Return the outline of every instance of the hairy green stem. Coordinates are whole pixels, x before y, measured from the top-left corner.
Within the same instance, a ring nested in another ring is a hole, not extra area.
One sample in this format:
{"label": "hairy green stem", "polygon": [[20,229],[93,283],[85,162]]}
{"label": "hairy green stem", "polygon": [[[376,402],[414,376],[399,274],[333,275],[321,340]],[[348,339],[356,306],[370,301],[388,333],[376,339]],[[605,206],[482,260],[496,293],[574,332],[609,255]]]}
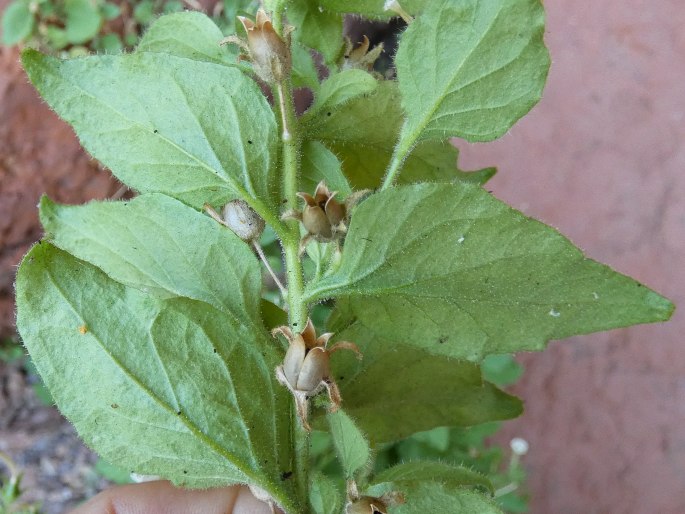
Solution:
{"label": "hairy green stem", "polygon": [[[281,116],[281,137],[283,148],[283,187],[286,203],[286,210],[294,210],[297,206],[297,197],[300,141],[298,131],[291,86],[289,80],[276,85],[276,95]],[[294,332],[301,332],[304,328],[308,317],[307,304],[304,299],[304,282],[302,265],[299,253],[300,230],[298,221],[293,219],[287,222],[288,236],[281,239],[285,256],[288,292],[287,299],[290,325]],[[293,401],[293,431],[294,455],[293,470],[296,489],[305,514],[309,511],[308,491],[309,487],[309,433],[303,428],[296,411],[296,406]]]}

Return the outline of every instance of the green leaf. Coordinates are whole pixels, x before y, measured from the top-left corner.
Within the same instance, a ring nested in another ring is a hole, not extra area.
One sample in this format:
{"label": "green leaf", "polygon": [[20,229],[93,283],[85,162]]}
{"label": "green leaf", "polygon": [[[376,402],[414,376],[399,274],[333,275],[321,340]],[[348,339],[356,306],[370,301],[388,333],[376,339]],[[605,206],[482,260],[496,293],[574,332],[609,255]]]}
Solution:
{"label": "green leaf", "polygon": [[333,63],[339,55],[343,45],[343,17],[337,13],[321,10],[318,0],[294,0],[289,3],[287,12],[288,22],[297,29],[293,32],[293,39],[321,53],[327,63]]}
{"label": "green leaf", "polygon": [[[344,14],[352,13],[355,14],[361,14],[367,17],[374,18],[387,18],[397,16],[393,11],[386,11],[384,7],[386,0],[319,0],[319,4],[326,9]],[[424,5],[430,3],[426,0],[400,0],[400,4],[405,11],[410,14],[415,14],[422,9]]]}
{"label": "green leaf", "polygon": [[93,202],[80,206],[57,205],[44,196],[40,204],[40,217],[48,238],[53,244],[79,258],[97,266],[116,281],[163,297],[186,297],[203,301],[242,320],[259,311],[261,276],[259,265],[250,248],[228,229],[207,216],[171,198],[158,194],[147,194],[129,201],[113,202]]}
{"label": "green leaf", "polygon": [[314,473],[309,490],[310,502],[312,508],[316,514],[339,514],[342,508],[341,493],[334,482],[326,476],[320,473]]}
{"label": "green leaf", "polygon": [[97,7],[93,1],[89,0],[65,0],[66,26],[66,34],[70,43],[75,45],[87,43],[96,36],[100,29],[103,19]]}
{"label": "green leaf", "polygon": [[[463,514],[504,514],[494,501],[475,491],[451,486],[435,482],[423,482],[412,485],[404,484],[399,489],[404,495],[405,503],[392,508],[392,514],[423,514],[431,512],[436,513]],[[371,490],[374,495],[398,489],[386,485],[382,487],[376,487]]]}
{"label": "green leaf", "polygon": [[416,461],[399,464],[387,469],[375,476],[371,482],[372,485],[384,483],[405,484],[415,484],[419,482],[432,481],[452,486],[465,487],[480,487],[494,493],[493,485],[488,478],[481,474],[464,467],[451,465],[435,461]]}
{"label": "green leaf", "polygon": [[515,360],[513,356],[505,354],[506,355],[488,355],[483,361],[481,366],[485,379],[493,383],[499,387],[504,387],[515,384],[523,374],[523,367]]}
{"label": "green leaf", "polygon": [[332,75],[321,83],[319,90],[315,95],[314,102],[302,118],[302,123],[307,123],[316,116],[327,116],[330,110],[343,108],[346,103],[357,97],[371,93],[376,89],[378,82],[368,73],[364,71],[356,69],[350,69]]}
{"label": "green leaf", "polygon": [[333,297],[350,297],[347,317],[395,344],[407,344],[437,354],[477,360],[488,354],[542,349],[549,340],[636,324],[667,320],[673,311],[673,304],[636,281],[587,258],[557,231],[512,209],[475,185],[423,184],[393,188],[371,196],[355,209],[338,270],[305,292],[309,301]]}
{"label": "green leaf", "polygon": [[121,15],[121,10],[120,6],[114,3],[109,2],[105,2],[100,7],[102,15],[105,20],[112,20],[116,18]]}
{"label": "green leaf", "polygon": [[195,60],[231,66],[236,66],[237,48],[233,45],[219,46],[219,42],[224,38],[221,31],[211,19],[201,12],[189,11],[171,14],[158,18],[147,30],[139,42],[136,51],[143,52],[166,53]]}
{"label": "green leaf", "polygon": [[139,23],[143,25],[149,24],[153,20],[154,16],[154,2],[151,0],[143,0],[135,5],[133,12],[133,16],[135,20]]}
{"label": "green leaf", "polygon": [[[469,426],[489,421],[514,418],[522,413],[521,401],[499,390],[482,379],[479,367],[473,363],[432,355],[423,349],[397,344],[393,340],[374,334],[365,326],[357,322],[340,332],[336,338],[357,343],[364,356],[361,362],[347,352],[336,353],[332,359],[333,376],[339,385],[346,412],[356,420],[360,428],[374,444],[402,439],[414,433],[442,426]],[[334,325],[332,330],[339,329]]]}
{"label": "green leaf", "polygon": [[15,0],[8,5],[5,10],[2,17],[2,44],[7,45],[14,45],[28,38],[33,31],[35,23],[34,15],[30,12],[30,2],[27,0]]}
{"label": "green leaf", "polygon": [[407,114],[407,121],[403,128],[400,149],[407,150],[417,141],[428,139],[443,140],[450,136],[459,136],[471,141],[488,141],[501,136],[540,99],[550,63],[549,56],[543,42],[544,12],[540,0],[436,0],[410,25],[401,38],[395,61],[403,106]]}
{"label": "green leaf", "polygon": [[316,92],[319,87],[318,72],[312,56],[309,49],[296,42],[291,42],[292,66],[291,76],[294,87],[306,87]]}
{"label": "green leaf", "polygon": [[69,45],[69,43],[66,32],[65,30],[51,25],[47,27],[46,36],[49,42],[52,49],[56,50],[60,50],[64,48]]}
{"label": "green leaf", "polygon": [[45,242],[34,247],[21,263],[17,279],[17,326],[25,344],[62,413],[72,422],[86,443],[114,465],[143,474],[158,475],[184,487],[201,488],[248,482],[269,491],[287,510],[296,511],[279,476],[289,465],[290,397],[275,381],[273,370],[282,357],[264,329],[256,330],[250,322],[259,315],[254,311],[249,319],[234,320],[207,304],[183,298],[161,300],[113,281],[98,269],[71,256]]}
{"label": "green leaf", "polygon": [[369,445],[363,434],[352,419],[341,409],[338,409],[335,413],[327,413],[327,418],[335,449],[342,467],[345,478],[349,480],[354,479],[356,473],[367,466],[371,457]]}
{"label": "green leaf", "polygon": [[341,170],[341,165],[336,156],[321,143],[316,141],[307,141],[302,146],[302,155],[300,185],[301,191],[313,194],[317,185],[321,180],[325,181],[330,190],[338,192],[340,198],[344,198],[352,193],[350,186]]}
{"label": "green leaf", "polygon": [[125,484],[132,483],[130,472],[120,467],[114,465],[100,457],[97,461],[94,467],[94,471],[111,482],[118,484]]}
{"label": "green leaf", "polygon": [[276,124],[273,113],[257,85],[237,69],[168,55],[148,52],[116,56],[99,56],[62,62],[27,49],[23,54],[22,62],[31,80],[43,97],[58,114],[73,126],[84,147],[128,186],[141,192],[162,192],[198,208],[205,203],[220,205],[240,196],[251,203],[255,198],[276,200],[275,171],[272,158],[275,154]]}
{"label": "green leaf", "polygon": [[110,33],[102,36],[99,42],[99,47],[104,51],[108,53],[120,53],[123,49],[123,44],[119,35],[114,33]]}
{"label": "green leaf", "polygon": [[184,7],[184,3],[179,0],[169,0],[164,3],[163,9],[163,13],[168,14],[183,11]]}
{"label": "green leaf", "polygon": [[[343,164],[343,171],[355,189],[374,189],[379,186],[390,161],[404,119],[396,84],[391,81],[380,81],[373,93],[351,99],[343,105],[324,112],[319,116],[305,117],[307,137],[321,140],[338,155]],[[449,143],[440,141],[426,141],[420,143],[405,161],[398,183],[410,183],[418,181],[434,181],[447,182],[457,180],[465,180],[483,183],[495,173],[494,167],[476,172],[464,172],[457,169],[458,150]]]}
{"label": "green leaf", "polygon": [[282,309],[273,303],[262,298],[260,302],[261,312],[261,317],[264,325],[269,331],[279,326],[287,325],[288,323],[287,313]]}

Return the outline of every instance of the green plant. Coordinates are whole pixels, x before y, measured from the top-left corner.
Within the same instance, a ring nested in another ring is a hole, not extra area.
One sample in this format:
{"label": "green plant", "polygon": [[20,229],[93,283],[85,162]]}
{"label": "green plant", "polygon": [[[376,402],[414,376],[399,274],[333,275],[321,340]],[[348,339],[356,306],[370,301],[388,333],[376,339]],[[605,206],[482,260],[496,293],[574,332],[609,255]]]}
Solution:
{"label": "green plant", "polygon": [[[587,258],[558,232],[507,207],[480,187],[494,172],[454,170],[457,152],[446,140],[453,135],[478,142],[500,137],[539,100],[550,61],[542,40],[544,14],[539,0],[387,1],[271,0],[254,20],[242,18],[241,36],[224,34],[208,17],[198,13],[177,13],[157,19],[131,55],[99,56],[61,61],[27,49],[21,59],[31,81],[50,105],[73,126],[85,148],[139,195],[131,200],[64,207],[44,198],[39,212],[47,237],[24,258],[17,276],[18,329],[59,408],[73,422],[83,439],[111,463],[142,474],[159,475],[188,488],[247,483],[259,497],[292,512],[501,512],[490,496],[496,487],[481,473],[466,466],[429,459],[401,462],[386,452],[389,443],[406,455],[410,447],[396,441],[442,426],[457,430],[414,437],[413,442],[449,445],[461,428],[519,416],[522,403],[483,378],[481,362],[488,355],[543,349],[550,339],[670,318],[673,304],[641,284]],[[393,9],[409,22],[395,55],[396,80],[372,71],[377,50],[343,41],[342,13],[387,18]],[[324,467],[312,469],[308,424],[331,440],[344,486]],[[312,106],[298,118],[293,107],[293,87],[308,87],[314,94]],[[281,293],[265,292],[258,256]],[[261,247],[279,244],[284,263],[268,260]],[[310,49],[318,52],[329,76],[321,82]],[[470,435],[462,431],[453,441],[466,442]],[[475,446],[486,436],[472,431]]]}
{"label": "green plant", "polygon": [[22,502],[20,498],[23,493],[21,486],[22,474],[10,456],[0,450],[0,471],[4,467],[7,471],[7,477],[0,473],[0,512],[3,514],[38,514],[40,510],[39,506],[35,504],[29,504]]}
{"label": "green plant", "polygon": [[2,43],[6,45],[22,44],[48,52],[68,56],[84,55],[91,51],[115,53],[136,44],[140,34],[157,14],[180,11],[184,5],[178,0],[125,0],[114,2],[103,0],[13,0],[4,11],[2,19],[3,36]]}

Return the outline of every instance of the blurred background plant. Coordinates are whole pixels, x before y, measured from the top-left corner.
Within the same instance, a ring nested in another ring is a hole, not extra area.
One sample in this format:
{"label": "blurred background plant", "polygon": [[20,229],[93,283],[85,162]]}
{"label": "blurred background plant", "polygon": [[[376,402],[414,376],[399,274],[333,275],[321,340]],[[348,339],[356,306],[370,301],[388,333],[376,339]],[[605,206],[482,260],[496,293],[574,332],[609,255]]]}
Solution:
{"label": "blurred background plant", "polygon": [[20,471],[9,455],[0,450],[0,513],[5,514],[38,514],[40,511],[38,504],[28,503],[24,503],[20,498],[22,494],[21,483],[22,475]]}
{"label": "blurred background plant", "polygon": [[[36,48],[43,52],[65,57],[83,55],[91,52],[114,53],[133,48],[146,28],[157,16],[186,9],[203,10],[203,5],[197,0],[13,0],[4,11],[2,18],[2,43],[7,46],[20,45]],[[253,0],[217,1],[209,13],[220,28],[226,33],[235,32],[235,16],[243,12],[249,14],[255,12],[260,2]]]}

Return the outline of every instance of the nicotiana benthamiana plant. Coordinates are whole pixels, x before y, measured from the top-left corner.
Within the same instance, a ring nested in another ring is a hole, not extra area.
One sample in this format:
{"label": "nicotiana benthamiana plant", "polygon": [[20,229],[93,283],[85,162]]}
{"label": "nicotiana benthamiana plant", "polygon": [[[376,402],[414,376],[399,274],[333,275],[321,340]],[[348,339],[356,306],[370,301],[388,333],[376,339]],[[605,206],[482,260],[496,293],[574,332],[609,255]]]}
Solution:
{"label": "nicotiana benthamiana plant", "polygon": [[[204,14],[187,12],[160,17],[148,30],[133,53],[58,60],[27,49],[21,59],[30,79],[50,106],[73,127],[85,148],[136,194],[133,199],[64,207],[43,197],[39,213],[47,236],[23,260],[17,276],[18,330],[59,407],[87,444],[109,461],[135,473],[160,476],[188,489],[247,483],[257,496],[288,513],[499,513],[487,478],[469,469],[429,460],[404,462],[373,474],[371,462],[379,445],[436,427],[459,427],[519,416],[522,402],[483,380],[479,363],[488,355],[543,349],[548,340],[670,318],[672,303],[635,281],[589,259],[558,232],[508,207],[482,188],[494,170],[467,172],[454,168],[457,154],[448,137],[484,142],[502,136],[541,96],[550,60],[543,42],[544,14],[540,0],[350,0],[270,0],[256,14],[239,17],[238,34],[225,35]],[[402,17],[406,21],[390,72],[373,69],[382,47],[343,39],[344,13],[376,18]],[[310,430],[330,432],[346,484],[310,470]],[[262,251],[264,227],[279,240],[285,265],[281,276],[272,270]],[[295,113],[294,88],[309,88],[314,100],[304,114]],[[325,326],[313,326],[311,309],[321,301],[334,306]],[[268,302],[262,274],[281,291]]]}

